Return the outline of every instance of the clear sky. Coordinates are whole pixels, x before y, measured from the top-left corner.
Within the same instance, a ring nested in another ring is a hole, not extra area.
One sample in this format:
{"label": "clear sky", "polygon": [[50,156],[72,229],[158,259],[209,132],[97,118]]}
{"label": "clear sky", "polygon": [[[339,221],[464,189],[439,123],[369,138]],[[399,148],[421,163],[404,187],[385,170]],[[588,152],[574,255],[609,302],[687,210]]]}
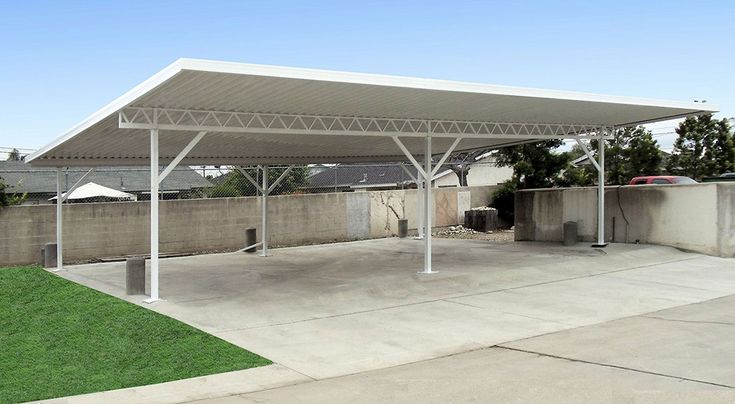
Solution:
{"label": "clear sky", "polygon": [[[390,74],[680,100],[706,100],[721,107],[721,117],[735,117],[735,1],[442,1],[190,1],[66,1],[0,0],[0,146],[39,148],[110,101],[180,57],[205,58],[243,62]],[[671,142],[670,136],[659,137],[664,147]]]}

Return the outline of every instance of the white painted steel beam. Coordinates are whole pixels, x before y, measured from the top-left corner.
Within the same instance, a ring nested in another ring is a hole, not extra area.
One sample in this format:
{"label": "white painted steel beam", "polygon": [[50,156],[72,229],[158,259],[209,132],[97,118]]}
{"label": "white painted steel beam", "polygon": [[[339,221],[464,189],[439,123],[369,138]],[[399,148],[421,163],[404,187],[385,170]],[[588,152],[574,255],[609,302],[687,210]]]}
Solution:
{"label": "white painted steel beam", "polygon": [[457,138],[448,149],[434,167],[431,173],[432,181],[440,168],[444,163],[449,156],[455,149],[461,140],[461,138]]}
{"label": "white painted steel beam", "polygon": [[[84,180],[92,173],[96,170],[95,168],[91,168],[74,184],[67,190],[64,193],[61,198],[62,202],[62,203],[66,201],[73,191],[80,186],[83,181]],[[57,196],[57,200],[58,202],[58,198]]]}
{"label": "white painted steel beam", "polygon": [[294,167],[294,165],[290,165],[284,171],[270,186],[267,191],[269,195],[277,185],[279,185],[282,180],[286,178],[286,177],[291,171]]}
{"label": "white painted steel beam", "polygon": [[417,170],[419,176],[424,179],[428,176],[424,170],[411,153],[397,136],[393,136],[392,138],[404,154],[414,166]]}
{"label": "white painted steel beam", "polygon": [[159,132],[157,128],[150,131],[150,198],[151,196],[150,205],[150,297],[143,302],[149,303],[159,301],[159,200]]}
{"label": "white painted steel beam", "polygon": [[591,161],[593,165],[598,171],[600,170],[600,166],[599,164],[594,157],[589,149],[580,139],[576,139],[577,144],[578,144],[585,154],[587,158]]}
{"label": "white painted steel beam", "polygon": [[[605,156],[605,140],[604,133],[603,131],[599,134],[598,149],[599,158],[598,179],[598,197],[597,228],[598,232],[597,237],[597,243],[593,246],[598,247],[603,247],[607,245],[604,238],[605,232],[605,164],[604,160]],[[611,129],[608,133],[612,133]]]}
{"label": "white painted steel beam", "polygon": [[57,265],[55,271],[59,271],[63,270],[63,246],[62,248],[63,240],[63,223],[62,210],[63,202],[61,182],[62,180],[62,167],[57,167],[57,184],[56,191],[57,189],[56,210],[56,221]]}
{"label": "white painted steel beam", "polygon": [[259,183],[248,174],[246,170],[242,167],[235,167],[235,169],[243,175],[261,194],[264,194],[263,189]]}
{"label": "white painted steel beam", "polygon": [[159,184],[165,179],[188,154],[199,142],[204,136],[207,132],[199,132],[169,164],[164,170],[164,171],[159,174],[158,178]]}
{"label": "white painted steel beam", "polygon": [[262,218],[262,230],[261,228],[262,236],[262,247],[261,251],[260,256],[264,257],[268,257],[268,241],[269,237],[268,226],[268,195],[269,191],[268,178],[268,166],[263,164],[262,169],[262,183],[261,188],[264,192],[263,191],[261,196]]}
{"label": "white painted steel beam", "polygon": [[411,179],[412,181],[416,182],[418,181],[416,177],[406,167],[404,163],[403,165],[401,162],[401,167],[404,171]]}
{"label": "white painted steel beam", "polygon": [[[424,180],[425,187],[424,192],[424,264],[424,269],[419,273],[426,274],[431,274],[436,271],[432,271],[432,213],[433,209],[432,196],[432,179],[430,175],[425,175]],[[425,165],[424,172],[430,174],[432,171],[431,136],[427,135],[425,139]]]}
{"label": "white painted steel beam", "polygon": [[132,107],[125,107],[118,112],[118,127],[130,129],[151,129],[155,128],[169,130],[237,133],[276,134],[386,136],[424,137],[427,133],[431,133],[432,137],[471,138],[543,139],[576,138],[586,139],[592,137],[590,133],[598,133],[601,125],[477,121],[443,120],[429,120],[394,118],[380,118],[244,112]]}

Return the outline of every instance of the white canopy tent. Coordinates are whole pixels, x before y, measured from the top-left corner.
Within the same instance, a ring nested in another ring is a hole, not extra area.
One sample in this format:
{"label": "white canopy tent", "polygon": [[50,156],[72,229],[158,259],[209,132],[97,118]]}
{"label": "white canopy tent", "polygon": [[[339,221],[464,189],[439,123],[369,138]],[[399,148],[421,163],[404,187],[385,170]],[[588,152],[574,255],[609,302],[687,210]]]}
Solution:
{"label": "white canopy tent", "polygon": [[[416,167],[420,180],[428,184],[445,159],[454,151],[499,147],[547,139],[576,139],[592,158],[582,139],[605,139],[616,128],[717,111],[712,104],[680,102],[401,77],[187,59],[180,59],[97,112],[27,159],[33,165],[58,167],[112,165],[150,165],[151,172],[151,301],[158,300],[158,184],[178,165],[227,165],[270,164],[339,163],[390,161],[408,161]],[[259,187],[263,192],[262,255],[267,255],[267,208],[268,190],[273,188],[265,174]],[[424,228],[431,229],[431,186],[424,186]],[[431,231],[426,231],[424,273],[431,273]],[[57,206],[57,234],[59,270],[62,263],[61,204]],[[599,170],[598,213],[604,209],[604,170]],[[598,244],[604,245],[604,215],[598,214]],[[597,165],[604,166],[604,151],[601,147]],[[161,163],[169,164],[161,173],[158,168]],[[435,164],[431,156],[440,156]]]}
{"label": "white canopy tent", "polygon": [[[136,199],[135,195],[110,188],[91,182],[90,182],[75,188],[72,192],[67,192],[61,195],[62,200],[80,200],[96,198],[103,198],[121,200],[134,200]],[[49,199],[50,200],[59,200],[58,195]]]}

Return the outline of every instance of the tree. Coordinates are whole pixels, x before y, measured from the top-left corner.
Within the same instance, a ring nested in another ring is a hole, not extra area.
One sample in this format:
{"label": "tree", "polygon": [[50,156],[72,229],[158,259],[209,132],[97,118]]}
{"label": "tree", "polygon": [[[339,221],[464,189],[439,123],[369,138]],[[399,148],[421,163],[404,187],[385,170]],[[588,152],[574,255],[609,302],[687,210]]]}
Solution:
{"label": "tree", "polygon": [[[620,129],[614,132],[612,138],[605,141],[605,176],[606,184],[621,185],[628,184],[633,177],[641,175],[660,175],[663,156],[651,132],[640,126],[638,127]],[[596,183],[598,174],[593,165],[578,167],[569,167],[562,175],[561,186],[588,186]],[[595,159],[599,159],[599,140],[590,140],[589,148]],[[585,154],[580,147],[576,146],[569,152],[572,157]]]}
{"label": "tree", "polygon": [[732,171],[735,166],[735,147],[729,123],[727,119],[718,120],[713,118],[712,114],[706,114],[695,117],[689,117],[680,123],[676,131],[678,136],[674,144],[674,149],[667,165],[668,171],[673,174],[687,176],[699,180],[703,177],[718,175],[725,172]]}
{"label": "tree", "polygon": [[22,156],[21,156],[19,151],[15,148],[13,148],[8,154],[6,161],[22,161]]}
{"label": "tree", "polygon": [[508,147],[498,150],[497,166],[511,166],[514,172],[511,180],[518,185],[518,189],[539,188],[546,188],[556,185],[560,172],[567,167],[570,158],[569,154],[553,152],[564,142],[556,139],[533,143],[527,143]]}
{"label": "tree", "polygon": [[6,191],[7,187],[2,177],[0,177],[0,207],[4,207],[12,205],[18,205],[23,203],[27,198],[27,194],[25,193],[20,195],[15,193],[9,195]]}
{"label": "tree", "polygon": [[494,193],[491,205],[497,209],[499,216],[508,221],[512,222],[514,213],[514,194],[516,190],[522,189],[551,187],[559,183],[561,171],[568,167],[571,156],[567,153],[558,153],[554,150],[563,144],[562,140],[548,140],[543,142],[529,143],[508,147],[498,150],[497,166],[511,166],[513,170],[513,175],[511,179],[502,184],[500,188]]}
{"label": "tree", "polygon": [[0,180],[0,207],[4,207],[9,205],[9,199],[7,193],[5,192],[6,186],[6,185],[2,179],[1,177]]}
{"label": "tree", "polygon": [[634,129],[628,129],[623,130],[626,149],[623,149],[624,165],[620,181],[615,184],[622,185],[628,184],[633,177],[643,175],[657,175],[661,174],[663,156],[657,142],[653,137],[653,134],[642,127],[638,127]]}

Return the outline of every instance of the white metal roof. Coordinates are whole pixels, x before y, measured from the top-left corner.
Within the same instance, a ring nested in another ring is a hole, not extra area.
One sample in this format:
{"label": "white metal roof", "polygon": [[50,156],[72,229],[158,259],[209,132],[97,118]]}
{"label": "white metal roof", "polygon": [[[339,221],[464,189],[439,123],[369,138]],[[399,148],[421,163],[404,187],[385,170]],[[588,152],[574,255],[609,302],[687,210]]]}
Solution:
{"label": "white metal roof", "polygon": [[[160,127],[160,159],[162,163],[173,159],[200,130],[208,132],[181,164],[324,163],[371,161],[397,161],[406,159],[390,137],[394,135],[406,136],[405,145],[412,153],[423,153],[423,139],[411,136],[426,131],[426,127],[413,127],[414,121],[436,121],[432,130],[444,131],[444,136],[438,134],[432,144],[434,153],[443,152],[452,142],[452,132],[464,134],[457,151],[485,147],[497,147],[529,140],[542,133],[559,138],[578,133],[579,129],[559,125],[604,126],[626,126],[715,111],[716,107],[710,104],[669,101],[414,78],[189,59],[180,59],[95,113],[50,144],[27,158],[31,164],[52,166],[105,165],[147,165],[150,153],[149,127],[154,124]],[[343,131],[325,127],[333,124],[329,117],[353,119],[342,125]],[[515,124],[536,124],[529,128]]]}

